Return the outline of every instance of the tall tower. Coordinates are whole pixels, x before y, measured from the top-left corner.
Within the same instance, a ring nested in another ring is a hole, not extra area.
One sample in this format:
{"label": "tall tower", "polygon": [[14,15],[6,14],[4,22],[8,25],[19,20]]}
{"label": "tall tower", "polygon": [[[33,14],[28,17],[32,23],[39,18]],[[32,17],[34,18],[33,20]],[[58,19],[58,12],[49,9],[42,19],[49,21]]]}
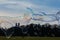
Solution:
{"label": "tall tower", "polygon": [[16,22],[15,27],[17,27],[18,26]]}
{"label": "tall tower", "polygon": [[16,27],[20,27],[20,23],[16,23],[15,26]]}
{"label": "tall tower", "polygon": [[20,23],[17,23],[17,26],[20,27]]}

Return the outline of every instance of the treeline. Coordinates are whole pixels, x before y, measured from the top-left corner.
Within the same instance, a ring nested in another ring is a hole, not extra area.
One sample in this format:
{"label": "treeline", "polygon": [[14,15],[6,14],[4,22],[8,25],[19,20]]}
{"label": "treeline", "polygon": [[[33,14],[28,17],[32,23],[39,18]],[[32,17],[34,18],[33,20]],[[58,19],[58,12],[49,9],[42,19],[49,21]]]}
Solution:
{"label": "treeline", "polygon": [[16,23],[15,26],[10,27],[12,28],[6,29],[0,28],[0,36],[7,36],[5,35],[10,36],[8,35],[17,36],[34,36],[38,37],[36,36],[41,37],[60,37],[60,27],[59,29],[60,26],[55,24],[55,25],[46,24],[42,25],[38,24],[33,24],[33,23],[28,25],[24,25],[20,26],[20,23]]}

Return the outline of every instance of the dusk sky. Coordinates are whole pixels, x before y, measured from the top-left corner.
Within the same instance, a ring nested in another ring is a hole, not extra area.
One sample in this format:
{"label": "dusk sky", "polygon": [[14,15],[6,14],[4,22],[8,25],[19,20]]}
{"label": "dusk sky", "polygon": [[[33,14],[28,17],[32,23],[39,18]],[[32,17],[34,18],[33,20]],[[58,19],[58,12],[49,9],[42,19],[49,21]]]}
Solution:
{"label": "dusk sky", "polygon": [[60,0],[0,0],[0,16],[19,16],[25,13],[29,13],[31,12],[26,9],[27,7],[32,8],[35,13],[37,13],[41,11],[44,11],[47,15],[47,13],[50,14],[52,13],[53,14],[60,10]]}

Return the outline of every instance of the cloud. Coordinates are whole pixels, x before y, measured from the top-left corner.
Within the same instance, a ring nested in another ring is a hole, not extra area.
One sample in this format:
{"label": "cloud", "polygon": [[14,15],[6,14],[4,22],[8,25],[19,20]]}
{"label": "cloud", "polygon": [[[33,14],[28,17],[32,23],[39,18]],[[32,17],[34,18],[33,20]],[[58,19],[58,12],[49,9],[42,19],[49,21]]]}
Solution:
{"label": "cloud", "polygon": [[13,13],[4,11],[0,11],[0,16],[7,16],[14,17],[21,16],[23,15],[18,13],[17,15],[17,13]]}
{"label": "cloud", "polygon": [[24,13],[22,14],[27,13],[32,13],[30,11],[26,9],[27,7],[32,8],[34,13],[40,13],[38,12],[42,11],[46,13],[52,14],[57,12],[59,10],[57,8],[53,8],[45,5],[38,5],[30,2],[24,1],[8,1],[6,0],[5,2],[1,2],[0,5],[0,11],[3,11],[4,13],[4,11],[9,13],[6,14],[15,14],[13,15],[17,14],[16,15],[20,14]]}
{"label": "cloud", "polygon": [[22,11],[20,10],[25,10],[26,7],[29,7],[33,4],[26,2],[22,1],[18,2],[20,1],[7,1],[9,2],[5,2],[0,4],[0,9],[1,7],[4,11],[5,9],[11,11],[11,10],[16,11],[20,11],[18,10]]}
{"label": "cloud", "polygon": [[[48,4],[50,4],[50,2],[49,2],[50,0],[48,1],[48,0],[45,0],[43,1],[41,0],[41,4],[39,3],[40,2],[40,0],[34,0],[32,1],[32,0],[29,1],[26,1],[26,0],[20,1],[20,0],[4,0],[4,1],[3,0],[0,2],[0,16],[11,16],[11,17],[18,17],[18,16],[22,16],[22,18],[26,16],[28,17],[29,16],[29,17],[34,17],[29,14],[32,14],[30,10],[27,10],[27,7],[31,8],[33,10],[34,13],[37,13],[37,14],[40,13],[42,10],[44,13],[46,13],[46,14],[56,14],[58,10],[59,11],[58,8],[55,8],[55,7],[54,8],[52,7],[50,5],[48,6]],[[34,21],[34,20],[31,20],[30,22],[33,22],[33,23],[46,23],[41,21]],[[23,23],[22,24],[26,24],[27,21],[26,22],[24,22],[25,19],[23,19]],[[26,15],[24,16],[24,14]],[[56,23],[55,21],[54,23]],[[49,3],[48,2],[49,2]],[[26,14],[25,13],[26,13]],[[18,19],[18,18],[17,18]],[[20,19],[20,18],[19,19]],[[47,18],[48,19],[48,18]],[[20,21],[20,20],[19,20]],[[22,21],[21,21],[22,22]]]}
{"label": "cloud", "polygon": [[0,0],[1,1],[7,1],[5,0]]}

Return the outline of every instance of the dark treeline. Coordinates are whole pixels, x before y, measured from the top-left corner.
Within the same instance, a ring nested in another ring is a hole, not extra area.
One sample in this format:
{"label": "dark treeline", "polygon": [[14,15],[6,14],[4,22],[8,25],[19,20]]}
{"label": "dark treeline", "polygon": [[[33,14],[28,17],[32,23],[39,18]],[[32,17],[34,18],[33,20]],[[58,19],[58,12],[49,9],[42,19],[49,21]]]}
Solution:
{"label": "dark treeline", "polygon": [[33,36],[46,37],[60,37],[60,27],[59,29],[60,26],[55,24],[55,25],[46,24],[42,25],[38,24],[34,24],[32,23],[28,25],[24,25],[20,26],[20,23],[16,23],[15,26],[11,27],[12,28],[6,29],[0,28],[0,36],[4,36],[7,35],[7,36],[11,34],[13,35],[11,36]]}

